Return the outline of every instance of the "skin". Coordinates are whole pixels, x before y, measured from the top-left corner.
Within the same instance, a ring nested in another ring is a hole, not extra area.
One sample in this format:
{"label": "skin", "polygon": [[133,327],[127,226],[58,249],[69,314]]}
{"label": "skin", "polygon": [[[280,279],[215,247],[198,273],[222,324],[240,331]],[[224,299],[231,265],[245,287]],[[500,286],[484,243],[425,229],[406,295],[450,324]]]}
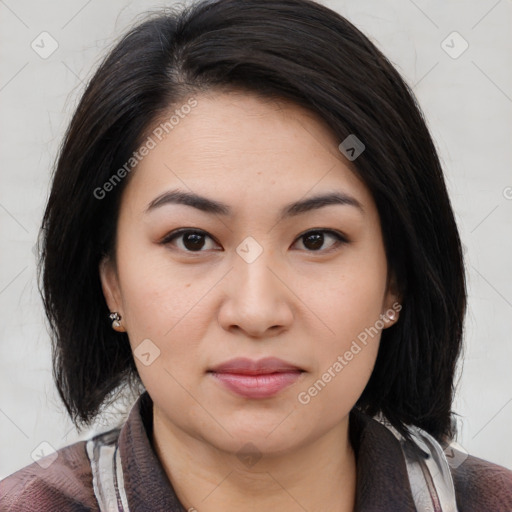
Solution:
{"label": "skin", "polygon": [[[317,511],[352,511],[355,503],[356,461],[348,436],[348,415],[367,384],[376,361],[380,332],[306,405],[297,400],[300,392],[307,391],[349,348],[360,332],[373,325],[399,300],[388,272],[378,212],[368,189],[357,177],[337,147],[340,142],[318,117],[294,104],[265,99],[243,92],[210,92],[194,96],[199,104],[140,162],[123,193],[119,215],[115,263],[105,259],[100,266],[102,286],[109,309],[120,313],[133,350],[146,338],[161,352],[148,366],[135,357],[140,376],[154,403],[153,446],[182,504],[201,512],[246,510]],[[259,358],[276,356],[305,369],[298,381],[269,399],[249,399],[238,396],[216,381],[206,370],[235,357]],[[177,188],[226,203],[233,211],[232,218],[204,212],[187,205],[167,204],[145,213],[149,203],[162,193]],[[335,189],[358,200],[363,210],[350,205],[328,205],[278,222],[278,211],[288,203]],[[235,249],[250,235],[264,251],[249,264]],[[198,246],[182,235],[163,245],[162,238],[181,227],[206,231]],[[346,236],[348,243],[339,243],[327,232],[317,246],[303,234],[320,229],[334,230]],[[251,465],[237,455],[249,442],[261,458]]]}

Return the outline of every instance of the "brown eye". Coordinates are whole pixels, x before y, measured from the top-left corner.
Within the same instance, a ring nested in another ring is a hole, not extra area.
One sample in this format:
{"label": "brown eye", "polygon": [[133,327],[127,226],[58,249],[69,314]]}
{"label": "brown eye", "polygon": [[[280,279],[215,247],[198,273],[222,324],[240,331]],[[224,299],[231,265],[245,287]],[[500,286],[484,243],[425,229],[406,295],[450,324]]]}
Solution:
{"label": "brown eye", "polygon": [[[209,249],[207,242],[208,239],[213,240],[206,232],[197,230],[185,230],[181,230],[175,231],[169,234],[160,242],[165,245],[169,244],[176,245],[180,249],[186,252],[205,252],[203,248]],[[181,243],[175,244],[171,244],[176,240],[181,240]]]}
{"label": "brown eye", "polygon": [[329,239],[329,238],[334,239],[334,243],[333,243],[326,249],[323,251],[328,251],[344,243],[347,243],[347,239],[341,235],[341,234],[331,230],[312,230],[300,236],[298,240],[303,240],[303,244],[309,252],[317,252],[321,250],[325,242],[326,238]]}
{"label": "brown eye", "polygon": [[[192,253],[196,253],[205,252],[213,249],[211,242],[215,242],[212,237],[205,232],[200,230],[181,229],[170,233],[161,241],[162,245],[172,245],[185,252]],[[349,243],[348,241],[342,234],[332,230],[312,230],[300,236],[297,240],[302,240],[307,252],[328,252],[343,244]],[[329,238],[332,241],[327,248],[324,247]],[[210,239],[210,245],[207,244]]]}

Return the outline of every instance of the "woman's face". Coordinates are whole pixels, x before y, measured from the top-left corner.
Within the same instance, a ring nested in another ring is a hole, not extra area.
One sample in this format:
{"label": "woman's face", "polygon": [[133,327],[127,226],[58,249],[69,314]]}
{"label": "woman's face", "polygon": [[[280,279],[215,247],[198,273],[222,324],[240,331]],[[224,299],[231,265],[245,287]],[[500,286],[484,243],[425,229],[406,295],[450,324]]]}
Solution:
{"label": "woman's face", "polygon": [[[314,441],[346,423],[348,414],[368,382],[377,356],[381,330],[393,323],[383,316],[398,300],[387,288],[387,265],[378,214],[368,189],[353,173],[337,148],[340,141],[314,116],[296,105],[266,101],[245,93],[211,93],[196,96],[197,105],[181,116],[170,132],[140,161],[126,188],[121,201],[116,248],[117,270],[107,262],[100,266],[103,288],[110,310],[119,312],[130,341],[140,376],[154,403],[155,417],[177,435],[186,435],[224,451],[236,452],[249,442],[262,453],[282,453]],[[237,357],[256,361],[271,357],[280,359],[289,365],[254,367],[250,374],[235,363],[224,373],[211,370]],[[338,194],[337,201],[310,201],[318,196]]]}

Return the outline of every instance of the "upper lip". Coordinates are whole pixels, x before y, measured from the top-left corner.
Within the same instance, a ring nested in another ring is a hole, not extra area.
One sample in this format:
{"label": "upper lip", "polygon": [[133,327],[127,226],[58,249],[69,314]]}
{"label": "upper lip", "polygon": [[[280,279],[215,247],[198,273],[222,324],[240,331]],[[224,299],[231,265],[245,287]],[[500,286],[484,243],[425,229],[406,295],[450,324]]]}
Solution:
{"label": "upper lip", "polygon": [[281,359],[273,357],[268,357],[258,360],[254,360],[247,358],[235,358],[220,364],[208,371],[219,373],[233,373],[253,375],[275,373],[279,372],[300,371],[305,371],[295,365],[287,362]]}

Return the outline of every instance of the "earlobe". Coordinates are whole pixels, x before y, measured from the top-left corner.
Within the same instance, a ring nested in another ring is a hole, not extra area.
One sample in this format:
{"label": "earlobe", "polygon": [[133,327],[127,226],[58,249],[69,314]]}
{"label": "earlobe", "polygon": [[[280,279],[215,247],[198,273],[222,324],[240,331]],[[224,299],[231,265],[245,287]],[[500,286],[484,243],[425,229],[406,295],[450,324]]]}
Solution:
{"label": "earlobe", "polygon": [[381,312],[386,322],[386,327],[389,327],[395,324],[399,319],[399,313],[402,308],[402,296],[398,289],[397,283],[394,274],[389,281],[387,290],[386,299],[384,302],[385,307],[385,311]]}
{"label": "earlobe", "polygon": [[382,313],[381,317],[384,321],[384,328],[388,328],[395,324],[399,321],[399,313],[402,308],[400,301],[395,301]]}
{"label": "earlobe", "polygon": [[121,324],[122,316],[120,313],[122,306],[121,296],[117,273],[114,265],[111,260],[105,257],[100,261],[99,268],[100,279],[104,296],[108,307],[111,312],[109,317],[112,322],[112,328],[118,332],[126,332],[126,330]]}

